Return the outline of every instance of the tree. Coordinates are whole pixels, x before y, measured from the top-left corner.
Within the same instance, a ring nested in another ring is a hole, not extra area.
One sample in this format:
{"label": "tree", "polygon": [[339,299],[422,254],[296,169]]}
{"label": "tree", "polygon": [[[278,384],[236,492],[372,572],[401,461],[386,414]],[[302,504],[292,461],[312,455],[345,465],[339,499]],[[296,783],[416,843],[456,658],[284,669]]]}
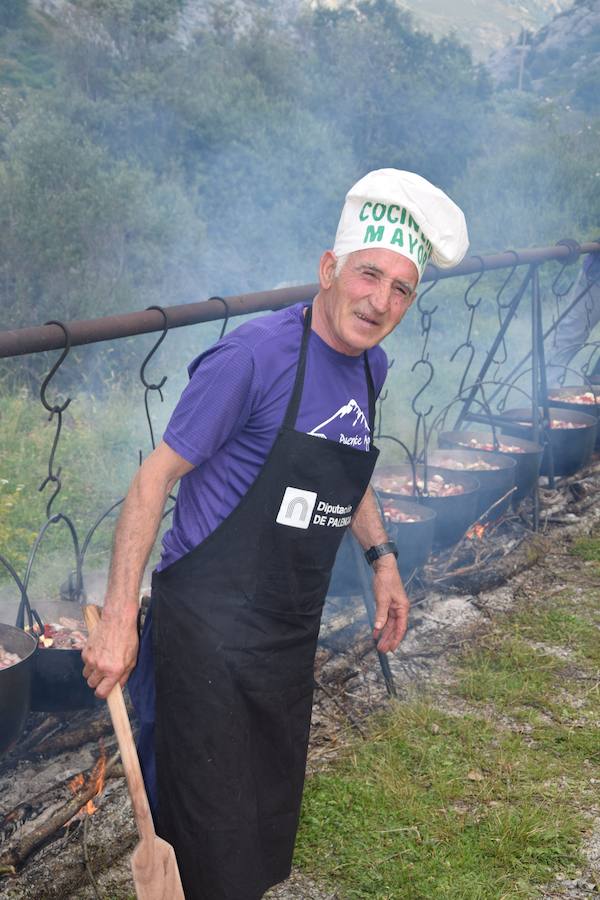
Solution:
{"label": "tree", "polygon": [[28,4],[28,0],[2,0],[0,7],[0,28],[15,28],[22,24],[25,18]]}

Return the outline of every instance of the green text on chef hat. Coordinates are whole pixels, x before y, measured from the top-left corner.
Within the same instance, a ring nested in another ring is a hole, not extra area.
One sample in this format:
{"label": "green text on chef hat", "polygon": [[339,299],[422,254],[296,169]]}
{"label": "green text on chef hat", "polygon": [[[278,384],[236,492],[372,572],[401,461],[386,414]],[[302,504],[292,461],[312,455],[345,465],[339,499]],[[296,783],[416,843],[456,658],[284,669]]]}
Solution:
{"label": "green text on chef hat", "polygon": [[362,205],[358,213],[358,217],[364,228],[363,241],[364,246],[382,246],[399,251],[411,258],[422,274],[432,251],[431,241],[424,235],[419,225],[405,207],[399,205],[367,200]]}

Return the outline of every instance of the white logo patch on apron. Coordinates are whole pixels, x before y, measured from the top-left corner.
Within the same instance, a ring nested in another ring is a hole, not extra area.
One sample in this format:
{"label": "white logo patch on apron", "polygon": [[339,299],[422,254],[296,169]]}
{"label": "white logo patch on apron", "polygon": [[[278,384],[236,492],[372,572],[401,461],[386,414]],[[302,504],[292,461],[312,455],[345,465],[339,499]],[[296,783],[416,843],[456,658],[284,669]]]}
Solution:
{"label": "white logo patch on apron", "polygon": [[306,529],[310,526],[311,516],[314,509],[317,498],[317,493],[287,486],[283,498],[276,520],[277,523],[292,527]]}

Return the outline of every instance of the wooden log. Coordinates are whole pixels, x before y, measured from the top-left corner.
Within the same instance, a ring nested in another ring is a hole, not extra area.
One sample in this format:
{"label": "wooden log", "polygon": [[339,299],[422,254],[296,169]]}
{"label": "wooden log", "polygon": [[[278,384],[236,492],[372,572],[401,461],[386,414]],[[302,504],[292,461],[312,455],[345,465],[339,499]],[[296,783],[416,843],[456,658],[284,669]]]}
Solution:
{"label": "wooden log", "polygon": [[[57,840],[49,841],[31,854],[18,873],[7,867],[6,875],[11,876],[0,881],[0,898],[28,898],[32,900],[64,900],[88,895],[86,889],[87,880],[83,858],[83,828],[76,825],[57,831]],[[124,781],[114,785],[111,791],[103,796],[97,812],[89,818],[88,847],[91,868],[99,884],[102,898],[135,898],[128,857],[138,837]]]}
{"label": "wooden log", "polygon": [[[85,780],[85,774],[81,772],[60,783],[52,785],[46,789],[30,796],[5,813],[0,821],[0,845],[4,844],[12,834],[28,820],[35,819],[44,811],[57,804],[67,793],[69,783],[75,778],[81,777]],[[116,763],[105,774],[106,780],[125,777],[120,763]],[[105,752],[113,753],[114,745],[105,749]]]}
{"label": "wooden log", "polygon": [[61,716],[49,716],[40,722],[37,722],[32,728],[18,743],[15,748],[0,761],[0,776],[8,772],[16,767],[21,759],[26,759],[37,743],[59,730],[65,725]]}
{"label": "wooden log", "polygon": [[[29,829],[20,829],[18,833],[0,853],[0,867],[4,866],[17,868],[22,865],[29,855],[49,839],[63,826],[78,813],[81,808],[98,793],[98,786],[96,776],[98,761],[91,771],[84,775],[84,783],[75,793],[71,799],[64,804],[42,823],[38,825],[34,825]],[[106,764],[106,772],[110,772],[118,759],[117,753]]]}
{"label": "wooden log", "polygon": [[75,729],[67,729],[44,740],[27,751],[24,758],[30,758],[34,756],[50,757],[60,753],[77,749],[90,741],[96,742],[102,737],[112,732],[112,726],[109,718],[103,710],[93,719],[89,719]]}
{"label": "wooden log", "polygon": [[549,539],[539,534],[530,534],[525,536],[519,545],[504,556],[499,559],[489,561],[484,565],[478,563],[448,572],[437,577],[433,576],[432,582],[440,590],[451,589],[464,593],[477,594],[483,591],[490,590],[503,584],[516,575],[530,568],[546,555],[550,547]]}

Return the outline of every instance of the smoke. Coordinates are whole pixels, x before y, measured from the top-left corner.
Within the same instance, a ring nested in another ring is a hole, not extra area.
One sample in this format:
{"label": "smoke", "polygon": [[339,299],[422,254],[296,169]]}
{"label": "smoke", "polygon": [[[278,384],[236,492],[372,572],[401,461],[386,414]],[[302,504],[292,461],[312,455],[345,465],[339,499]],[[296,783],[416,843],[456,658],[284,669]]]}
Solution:
{"label": "smoke", "polygon": [[[270,288],[282,283],[313,283],[320,252],[331,246],[345,191],[369,169],[387,165],[416,171],[443,187],[466,210],[474,253],[553,243],[562,236],[586,237],[598,214],[597,120],[583,110],[531,92],[495,91],[489,76],[455,37],[431,38],[390,0],[363,1],[336,9],[310,8],[286,18],[266,4],[247,5],[238,15],[232,6],[212,3],[207,14],[187,23],[182,44],[180,2],[144,4],[84,0],[61,7],[70,13],[59,22],[40,17],[33,5],[0,34],[0,48],[13,67],[0,96],[0,304],[4,328],[38,324],[50,318],[76,319]],[[392,363],[383,410],[383,430],[412,442],[415,410],[433,408],[428,423],[455,397],[473,348],[466,384],[474,377],[499,326],[498,292],[507,273],[487,273],[466,298],[481,301],[472,320],[464,295],[474,278],[441,281],[422,302],[433,314],[424,357],[421,313],[416,305],[384,346]],[[53,383],[53,389],[75,397],[73,415],[90,401],[99,410],[112,403],[127,411],[119,439],[128,454],[128,476],[151,447],[143,407],[144,390],[136,374],[156,335],[75,349]],[[186,363],[218,338],[220,323],[172,331],[147,367],[154,384],[167,374],[163,404],[155,391],[150,397],[157,438],[186,379]],[[56,354],[3,363],[4,384],[37,387]],[[507,337],[500,377],[528,346],[529,316],[526,303]],[[558,268],[549,264],[542,280],[547,317],[552,315],[551,285]],[[123,486],[109,481],[93,503],[117,497]],[[513,295],[522,273],[519,269],[501,297],[504,303]]]}

